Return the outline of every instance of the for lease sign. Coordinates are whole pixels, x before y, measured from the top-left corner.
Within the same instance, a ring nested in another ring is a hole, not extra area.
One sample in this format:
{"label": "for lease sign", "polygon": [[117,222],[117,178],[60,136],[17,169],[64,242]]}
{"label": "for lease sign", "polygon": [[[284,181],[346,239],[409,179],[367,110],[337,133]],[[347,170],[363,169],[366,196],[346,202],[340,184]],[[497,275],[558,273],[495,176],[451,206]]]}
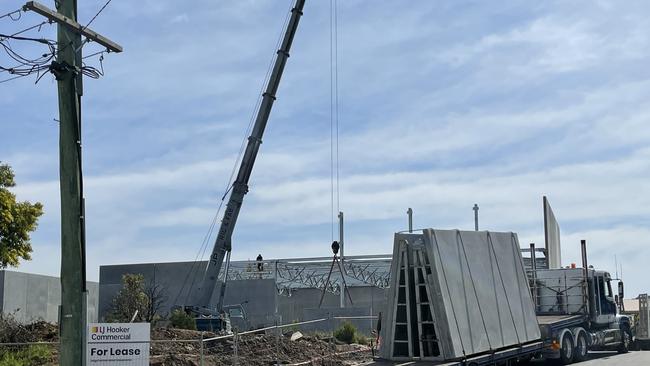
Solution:
{"label": "for lease sign", "polygon": [[132,366],[149,365],[150,327],[150,323],[92,323],[88,325],[87,344],[87,362],[91,365],[119,365]]}

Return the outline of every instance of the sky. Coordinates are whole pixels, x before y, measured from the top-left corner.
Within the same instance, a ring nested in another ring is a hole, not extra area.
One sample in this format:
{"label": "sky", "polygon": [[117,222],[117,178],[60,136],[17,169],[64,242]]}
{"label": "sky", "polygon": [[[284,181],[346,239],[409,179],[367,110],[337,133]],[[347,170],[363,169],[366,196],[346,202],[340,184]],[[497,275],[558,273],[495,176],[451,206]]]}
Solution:
{"label": "sky", "polygon": [[[650,290],[650,163],[650,42],[649,3],[644,1],[499,1],[378,2],[351,0],[338,3],[339,209],[345,212],[346,255],[391,253],[393,232],[407,229],[406,209],[413,207],[415,228],[473,229],[473,204],[480,205],[480,229],[517,232],[522,248],[533,242],[544,245],[542,196],[547,195],[561,227],[563,264],[580,263],[579,242],[586,238],[590,264],[616,274],[615,258],[622,266],[627,298]],[[89,27],[124,46],[124,53],[104,55],[104,78],[84,80],[83,114],[83,155],[87,226],[87,278],[98,281],[99,265],[195,260],[219,205],[251,117],[291,1],[217,1],[113,0]],[[264,138],[233,239],[233,259],[329,256],[332,237],[330,134],[331,122],[330,1],[307,1]],[[46,209],[32,238],[33,258],[15,270],[57,275],[60,267],[57,82],[48,74],[36,85],[34,75],[0,84],[0,160],[14,167],[17,185],[13,190],[20,200],[41,201]],[[42,21],[36,14],[23,14],[20,20],[0,19],[0,33],[17,31]],[[100,0],[79,2],[80,22],[86,24],[105,2]],[[28,35],[55,38],[56,27],[49,25]],[[2,1],[0,15],[21,7],[20,1]],[[29,44],[20,50],[36,56],[45,50]],[[92,42],[83,48],[85,56],[102,49]],[[98,68],[98,56],[85,60]],[[0,66],[10,62],[0,53]]]}

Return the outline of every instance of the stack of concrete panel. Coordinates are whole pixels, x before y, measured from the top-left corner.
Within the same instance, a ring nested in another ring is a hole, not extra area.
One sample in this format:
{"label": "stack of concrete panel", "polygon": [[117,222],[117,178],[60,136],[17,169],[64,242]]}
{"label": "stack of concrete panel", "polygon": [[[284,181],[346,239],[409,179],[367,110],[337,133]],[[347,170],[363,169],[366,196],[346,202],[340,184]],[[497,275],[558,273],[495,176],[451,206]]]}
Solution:
{"label": "stack of concrete panel", "polygon": [[637,338],[646,340],[650,339],[650,310],[648,302],[648,294],[640,294],[638,299],[639,303],[639,324],[637,330]]}
{"label": "stack of concrete panel", "polygon": [[386,312],[382,329],[382,357],[395,360],[421,359],[438,360],[453,360],[538,340],[540,335],[527,277],[525,272],[516,234],[507,233],[425,229],[421,234],[396,234],[391,272],[391,287],[387,297]]}

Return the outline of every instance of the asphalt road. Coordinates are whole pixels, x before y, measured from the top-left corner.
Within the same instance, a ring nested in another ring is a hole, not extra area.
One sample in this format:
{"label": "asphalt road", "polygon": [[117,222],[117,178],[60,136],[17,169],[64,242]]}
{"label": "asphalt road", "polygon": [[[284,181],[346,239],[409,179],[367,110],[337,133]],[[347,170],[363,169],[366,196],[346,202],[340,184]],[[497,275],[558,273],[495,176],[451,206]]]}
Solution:
{"label": "asphalt road", "polygon": [[[589,360],[576,364],[583,366],[601,366],[605,365],[618,366],[650,366],[650,351],[633,351],[625,354],[619,354],[616,352],[590,352],[589,356]],[[543,365],[548,363],[539,363]],[[530,363],[532,365],[538,363]]]}
{"label": "asphalt road", "polygon": [[[619,354],[616,352],[589,352],[589,360],[578,363],[574,365],[587,366],[650,366],[650,351],[632,351],[625,354]],[[383,366],[428,366],[435,365],[435,363],[417,362],[404,362],[392,363],[384,361],[374,361],[376,362],[366,363],[362,365]],[[557,363],[549,361],[537,361],[529,363],[529,365],[536,366],[557,365]]]}

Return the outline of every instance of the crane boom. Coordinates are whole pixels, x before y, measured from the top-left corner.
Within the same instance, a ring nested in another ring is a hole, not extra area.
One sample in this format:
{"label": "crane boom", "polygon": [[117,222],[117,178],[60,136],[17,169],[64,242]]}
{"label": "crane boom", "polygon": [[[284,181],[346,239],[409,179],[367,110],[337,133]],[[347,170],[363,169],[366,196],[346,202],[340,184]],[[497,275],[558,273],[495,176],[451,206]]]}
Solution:
{"label": "crane boom", "polygon": [[[248,138],[248,142],[242,159],[236,179],[232,184],[231,192],[215,243],[204,276],[202,283],[197,289],[193,289],[193,301],[195,305],[206,308],[208,307],[217,283],[217,279],[225,257],[231,250],[231,239],[244,197],[248,190],[248,184],[272,107],[276,98],[276,94],[285,65],[289,55],[289,51],[295,35],[305,0],[296,0],[280,47],[277,52],[272,71],[262,98],[251,134]],[[222,283],[219,304],[216,310],[221,311],[222,300],[226,283]]]}

